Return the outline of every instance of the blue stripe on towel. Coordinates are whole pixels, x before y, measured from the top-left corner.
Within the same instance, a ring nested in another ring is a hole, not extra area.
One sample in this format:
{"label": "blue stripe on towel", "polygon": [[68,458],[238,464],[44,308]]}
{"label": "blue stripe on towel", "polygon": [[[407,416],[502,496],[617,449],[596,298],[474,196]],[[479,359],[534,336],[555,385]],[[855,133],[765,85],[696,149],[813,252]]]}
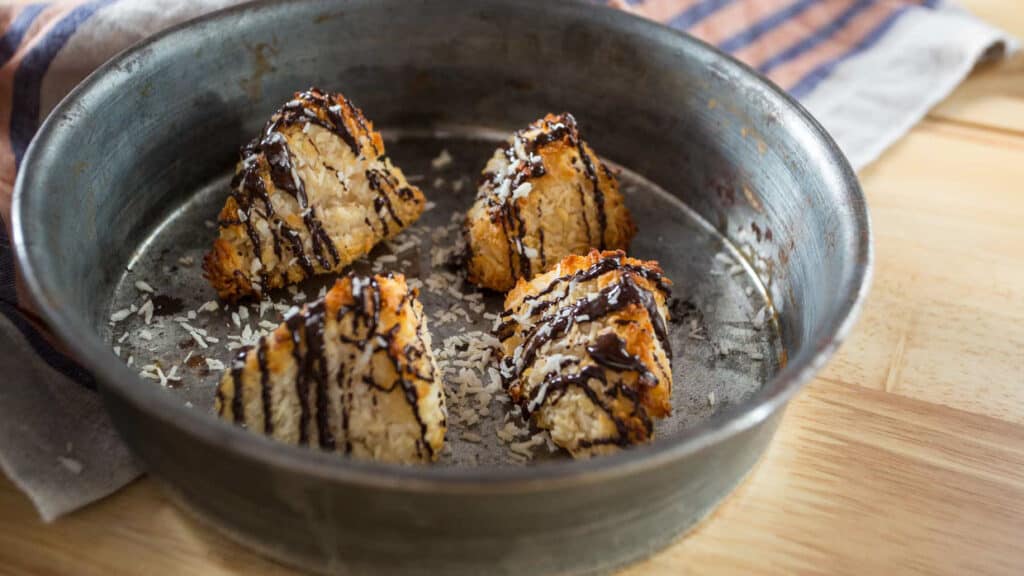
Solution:
{"label": "blue stripe on towel", "polygon": [[667,22],[668,25],[675,28],[684,30],[689,28],[715,13],[736,0],[702,0],[680,13]]}

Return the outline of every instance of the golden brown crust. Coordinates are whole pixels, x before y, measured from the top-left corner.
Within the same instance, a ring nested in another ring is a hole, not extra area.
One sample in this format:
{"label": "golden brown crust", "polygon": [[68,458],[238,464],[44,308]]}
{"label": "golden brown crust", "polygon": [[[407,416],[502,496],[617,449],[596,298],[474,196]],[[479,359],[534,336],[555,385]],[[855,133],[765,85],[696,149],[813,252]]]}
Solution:
{"label": "golden brown crust", "polygon": [[626,249],[636,230],[618,187],[616,178],[581,137],[574,118],[570,114],[548,115],[514,134],[507,144],[497,150],[485,169],[477,200],[467,215],[466,234],[469,248],[468,277],[475,284],[498,291],[510,290],[518,277],[530,277],[545,270],[569,254],[584,254],[591,249]]}
{"label": "golden brown crust", "polygon": [[218,215],[219,237],[204,261],[205,274],[222,299],[233,301],[299,282],[309,276],[336,271],[369,252],[379,241],[393,237],[419,217],[425,206],[423,191],[408,182],[404,175],[385,155],[382,139],[369,120],[341,94],[328,95],[315,89],[299,93],[271,118],[261,135],[244,148],[232,185],[232,192]]}
{"label": "golden brown crust", "polygon": [[551,270],[528,281],[521,279],[507,295],[499,333],[504,355],[500,368],[510,396],[539,427],[550,431],[554,441],[577,457],[606,453],[620,447],[650,440],[653,436],[653,420],[671,413],[671,351],[667,338],[668,312],[666,302],[671,282],[664,278],[659,264],[626,257],[622,251],[592,251],[586,256],[569,255]]}
{"label": "golden brown crust", "polygon": [[425,318],[415,290],[409,290],[403,277],[350,277],[339,280],[322,300],[311,303],[289,318],[251,349],[242,351],[219,383],[215,408],[221,417],[289,443],[315,445],[326,450],[350,454],[356,457],[401,462],[424,462],[436,459],[442,448],[446,427],[446,412],[442,387],[434,361]]}

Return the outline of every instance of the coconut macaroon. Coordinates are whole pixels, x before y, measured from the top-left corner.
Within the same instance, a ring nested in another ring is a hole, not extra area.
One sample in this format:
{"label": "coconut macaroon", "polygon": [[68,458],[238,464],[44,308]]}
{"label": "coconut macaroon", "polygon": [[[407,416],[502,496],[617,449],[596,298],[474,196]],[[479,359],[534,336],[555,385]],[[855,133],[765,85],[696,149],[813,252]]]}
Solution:
{"label": "coconut macaroon", "polygon": [[581,138],[576,121],[571,114],[548,115],[516,133],[494,153],[485,168],[475,203],[467,214],[465,231],[469,250],[468,275],[472,283],[498,291],[509,291],[520,277],[529,278],[571,254],[584,254],[591,249],[626,249],[636,231],[613,174]]}
{"label": "coconut macaroon", "polygon": [[317,274],[336,271],[368,252],[380,241],[391,238],[420,217],[426,203],[422,191],[409,183],[403,173],[386,157],[381,136],[357,108],[341,94],[328,95],[314,88],[298,94],[274,114],[260,135],[243,148],[228,198],[219,215],[219,235],[204,262],[206,276],[222,299],[233,301],[246,296],[256,296]]}
{"label": "coconut macaroon", "polygon": [[255,346],[241,351],[223,376],[217,390],[215,409],[222,418],[291,444],[310,445],[360,458],[405,463],[434,461],[442,450],[446,428],[446,411],[443,387],[431,350],[430,337],[417,291],[409,289],[403,276],[388,276],[351,276],[337,281],[324,297],[289,315],[284,322]]}
{"label": "coconut macaroon", "polygon": [[613,452],[625,446],[653,439],[653,418],[665,417],[671,410],[671,350],[667,338],[668,311],[666,305],[671,285],[656,262],[629,258],[621,251],[592,251],[586,256],[569,255],[548,272],[520,282],[507,295],[501,324],[497,330],[504,356],[499,369],[508,394],[538,428],[549,430],[553,441],[577,458]]}

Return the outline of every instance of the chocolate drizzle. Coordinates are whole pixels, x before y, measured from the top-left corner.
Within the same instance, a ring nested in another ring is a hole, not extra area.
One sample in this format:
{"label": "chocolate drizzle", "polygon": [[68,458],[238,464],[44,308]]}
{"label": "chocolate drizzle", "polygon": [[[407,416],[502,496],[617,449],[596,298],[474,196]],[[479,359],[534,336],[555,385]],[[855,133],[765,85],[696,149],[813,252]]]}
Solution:
{"label": "chocolate drizzle", "polygon": [[292,344],[292,354],[296,367],[296,392],[300,407],[299,432],[298,444],[303,445],[308,444],[308,425],[310,418],[309,393],[307,376],[305,372],[306,364],[302,350],[302,334],[299,329],[303,324],[303,316],[301,311],[286,318],[285,323],[290,333]]}
{"label": "chocolate drizzle", "polygon": [[[404,395],[420,428],[421,441],[416,443],[418,453],[425,447],[430,457],[434,454],[432,446],[426,440],[427,426],[419,411],[417,386],[409,377],[431,381],[435,378],[433,372],[424,375],[416,373],[412,366],[414,355],[410,354],[408,345],[405,351],[408,361],[405,365],[392,349],[397,332],[401,325],[397,323],[383,334],[380,330],[380,288],[376,278],[352,275],[352,293],[356,303],[352,308],[341,308],[338,313],[339,320],[346,313],[356,313],[353,326],[361,322],[366,327],[365,338],[351,343],[361,350],[369,346],[375,346],[374,353],[379,350],[384,350],[394,367],[398,384],[402,387]],[[371,379],[364,379],[365,383],[381,391],[391,392]],[[422,340],[422,335],[417,331],[421,354],[425,353],[425,344]],[[395,312],[400,312],[405,303],[404,298]]]}
{"label": "chocolate drizzle", "polygon": [[326,353],[326,344],[324,340],[325,320],[325,303],[321,300],[308,307],[305,320],[306,342],[307,351],[306,362],[311,365],[304,371],[306,375],[313,374],[316,386],[316,414],[318,437],[320,447],[329,450],[334,450],[336,446],[335,440],[330,428],[329,413],[329,404],[327,392],[328,364]]}
{"label": "chocolate drizzle", "polygon": [[623,384],[609,390],[606,370],[596,365],[588,365],[574,373],[564,374],[557,372],[549,373],[541,384],[534,388],[528,402],[522,402],[520,406],[528,417],[546,403],[556,404],[569,389],[574,387],[582,391],[592,403],[603,411],[615,425],[617,433],[616,437],[608,438],[581,440],[578,447],[583,449],[598,445],[616,445],[622,447],[628,446],[633,439],[628,424],[621,418],[616,417],[613,409],[591,384],[592,380],[602,384],[603,395],[610,396],[616,391],[632,400],[635,406],[634,415],[640,419],[644,428],[644,437],[650,437],[654,425],[640,404],[634,392]]}
{"label": "chocolate drizzle", "polygon": [[586,150],[583,142],[580,139],[577,143],[577,148],[579,155],[584,167],[586,177],[591,181],[595,207],[597,215],[599,236],[597,248],[603,250],[605,247],[605,234],[607,226],[607,218],[604,203],[604,193],[601,187],[593,164],[590,156]]}
{"label": "chocolate drizzle", "polygon": [[[272,126],[276,122],[282,126],[308,123],[319,126],[341,137],[349,147],[354,155],[361,156],[362,152],[360,145],[346,122],[346,118],[342,111],[343,106],[348,112],[348,116],[358,124],[360,135],[369,135],[370,131],[361,111],[355,108],[348,99],[339,94],[329,95],[316,88],[311,88],[303,92],[296,94],[294,99],[284,105],[275,119],[271,121]],[[368,139],[375,156],[379,154],[372,137]],[[264,132],[269,134],[269,128]]]}
{"label": "chocolate drizzle", "polygon": [[598,336],[593,343],[588,345],[586,349],[590,357],[599,364],[618,371],[632,371],[638,373],[638,382],[649,387],[657,386],[658,381],[656,376],[648,369],[646,364],[637,356],[629,353],[626,347],[626,342],[614,332],[608,332]]}
{"label": "chocolate drizzle", "polygon": [[264,434],[273,434],[272,405],[271,390],[269,384],[269,369],[266,356],[266,352],[265,337],[262,337],[258,343],[257,352],[257,358],[260,374],[261,396],[263,412],[264,426]]}
{"label": "chocolate drizzle", "polygon": [[[605,253],[602,258],[588,268],[555,278],[543,289],[534,294],[526,296],[522,302],[522,306],[551,294],[557,288],[566,283],[573,285],[589,281],[613,271],[639,276],[655,284],[667,299],[671,295],[671,289],[663,274],[654,269],[623,262],[625,255],[621,250],[609,253]],[[655,307],[649,310],[652,324],[658,334],[665,334],[664,338],[660,337],[667,356],[671,359],[671,351],[667,341],[667,326]],[[498,339],[503,341],[514,334],[517,323],[512,317],[514,311],[506,310],[502,315],[503,321],[496,331]],[[542,301],[532,306],[527,314],[531,317],[542,313],[552,306],[560,304],[569,294],[569,287],[559,297]]]}
{"label": "chocolate drizzle", "polygon": [[[303,182],[291,160],[291,153],[286,140],[280,132],[272,132],[261,142],[270,170],[271,179],[275,186],[295,198],[301,210],[303,221],[311,237],[313,254],[323,268],[329,270],[340,261],[337,249],[315,213],[315,208],[310,206]],[[327,257],[333,259],[334,265]]]}
{"label": "chocolate drizzle", "polygon": [[[287,225],[284,220],[276,217],[274,207],[262,178],[256,169],[247,168],[235,176],[231,186],[236,190],[232,193],[246,216],[244,224],[251,242],[253,243],[255,257],[263,263],[261,246],[253,217],[254,209],[253,204],[255,199],[259,199],[264,205],[263,217],[269,223],[276,223],[277,230],[272,232],[273,249],[279,261],[283,258],[281,238],[287,240],[291,253],[296,255],[297,262],[308,277],[314,273],[311,261],[305,253],[301,237],[298,232]],[[263,288],[266,289],[265,265],[260,267],[264,274]],[[253,157],[253,167],[257,160]]]}
{"label": "chocolate drizzle", "polygon": [[592,234],[589,218],[587,214],[587,205],[585,192],[581,184],[577,184],[576,187],[578,193],[580,204],[580,212],[584,225],[588,244],[593,242],[591,240]]}
{"label": "chocolate drizzle", "polygon": [[[546,257],[544,247],[545,243],[544,238],[544,226],[538,226],[539,250],[539,258],[541,262],[541,269],[543,270],[547,268]],[[541,203],[537,203],[537,214],[538,222],[543,221],[543,211]]]}
{"label": "chocolate drizzle", "polygon": [[[532,273],[532,266],[524,244],[527,232],[525,222],[522,217],[517,200],[514,196],[515,191],[530,179],[542,177],[546,172],[542,158],[535,154],[535,141],[525,140],[523,130],[513,134],[513,144],[503,150],[509,165],[518,162],[516,169],[507,182],[495,183],[502,188],[508,198],[497,204],[498,212],[502,218],[503,228],[508,239],[510,253],[509,266],[513,266],[511,252],[514,246],[518,261],[518,275],[529,277]],[[494,203],[496,199],[492,198],[490,202]]]}
{"label": "chocolate drizzle", "polygon": [[630,273],[625,273],[619,281],[606,287],[591,297],[582,299],[574,303],[560,308],[554,313],[539,320],[524,336],[517,362],[512,356],[506,356],[502,361],[502,376],[507,382],[519,377],[524,368],[532,364],[540,347],[551,340],[565,336],[574,324],[584,321],[593,321],[632,305],[641,305],[647,310],[656,334],[667,354],[670,348],[664,319],[658,312],[656,303],[651,293],[638,286]]}
{"label": "chocolate drizzle", "polygon": [[368,169],[365,174],[368,183],[371,188],[376,194],[374,201],[374,209],[383,227],[385,237],[389,235],[389,225],[382,212],[385,207],[388,214],[395,223],[401,228],[405,225],[395,211],[388,192],[382,184],[386,184],[388,189],[392,192],[399,193],[400,191],[396,189],[397,183],[391,180],[388,174],[375,169]]}
{"label": "chocolate drizzle", "polygon": [[244,397],[242,377],[246,363],[246,351],[242,350],[236,357],[232,367],[232,378],[234,386],[232,401],[232,415],[235,423],[245,425],[244,404]]}

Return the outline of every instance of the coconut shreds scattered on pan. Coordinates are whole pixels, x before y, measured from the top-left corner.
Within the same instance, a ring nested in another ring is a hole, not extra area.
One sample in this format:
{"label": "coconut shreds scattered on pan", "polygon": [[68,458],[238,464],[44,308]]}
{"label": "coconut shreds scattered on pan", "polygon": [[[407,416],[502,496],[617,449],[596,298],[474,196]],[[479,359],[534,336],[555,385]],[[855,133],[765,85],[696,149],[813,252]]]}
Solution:
{"label": "coconut shreds scattered on pan", "polygon": [[[276,294],[277,298],[229,306],[210,299],[192,310],[183,310],[171,316],[159,316],[154,299],[159,297],[158,284],[137,278],[134,282],[139,301],[110,314],[109,325],[122,334],[111,341],[117,341],[116,354],[135,362],[130,352],[141,358],[139,376],[167,387],[185,386],[190,376],[225,370],[225,359],[241,347],[253,345],[270,333],[287,314],[306,303],[306,295],[293,286]],[[490,332],[468,331],[435,343],[438,366],[443,375],[449,412],[449,434],[469,443],[483,443],[487,434],[493,434],[502,442],[509,462],[523,464],[532,459],[536,449],[557,450],[546,433],[531,431],[515,407],[509,407],[494,360],[498,341]],[[409,286],[432,293],[450,303],[446,309],[430,318],[430,325],[492,323],[498,316],[486,312],[483,295],[465,281],[464,274],[446,268],[461,249],[463,216],[454,213],[447,225],[431,227],[420,225],[411,227],[387,243],[389,252],[364,262],[374,271],[397,270],[400,264],[409,265],[406,254],[420,248],[428,238],[431,270],[420,278],[408,278]],[[149,346],[155,331],[169,331],[180,343],[182,357],[172,364],[157,357],[161,350]],[[496,410],[505,411],[504,418],[493,432],[480,426]],[[218,321],[231,330],[226,337],[218,338],[210,334],[209,328]],[[177,260],[183,266],[194,264],[194,258],[183,256]],[[322,297],[327,289],[323,287],[317,297]]]}
{"label": "coconut shreds scattered on pan", "polygon": [[[228,307],[215,299],[169,315],[160,309],[162,283],[156,278],[142,278],[129,270],[132,302],[119,302],[108,318],[111,344],[118,356],[139,371],[141,377],[168,387],[187,386],[201,376],[225,370],[228,359],[241,347],[255,344],[277,326],[290,311],[307,303],[307,295],[294,287],[274,293],[273,298]],[[523,464],[546,451],[559,452],[546,432],[533,431],[516,406],[512,405],[502,387],[495,354],[498,341],[489,330],[468,330],[447,338],[434,338],[435,357],[443,377],[449,413],[449,439],[471,444],[488,445],[498,439],[508,462]],[[462,251],[464,215],[456,211],[444,226],[413,225],[382,245],[387,249],[374,258],[366,257],[358,263],[375,272],[405,271],[409,286],[444,303],[444,307],[431,309],[429,327],[458,327],[466,325],[490,325],[500,318],[486,310],[482,293],[466,282],[462,268],[449,266]],[[722,251],[714,257],[710,273],[718,275],[740,275],[750,266],[757,275],[767,279],[766,264],[741,244],[739,249],[747,263],[742,265],[734,252]],[[701,318],[689,316],[677,325],[693,340],[710,341],[719,356],[742,352],[752,361],[764,361],[762,352],[737,350],[719,341],[720,334],[709,334]],[[759,331],[773,321],[774,311],[764,306],[750,314],[750,329]],[[170,360],[153,339],[154,335],[168,335],[179,342],[179,356]],[[415,176],[420,180],[431,181],[453,161],[449,154],[441,153],[435,159],[434,174]],[[194,256],[174,257],[178,265],[193,272],[197,269]],[[444,183],[456,192],[465,185],[464,179],[453,179]],[[713,407],[726,401],[710,392],[705,401]],[[316,297],[323,297],[325,286]]]}

